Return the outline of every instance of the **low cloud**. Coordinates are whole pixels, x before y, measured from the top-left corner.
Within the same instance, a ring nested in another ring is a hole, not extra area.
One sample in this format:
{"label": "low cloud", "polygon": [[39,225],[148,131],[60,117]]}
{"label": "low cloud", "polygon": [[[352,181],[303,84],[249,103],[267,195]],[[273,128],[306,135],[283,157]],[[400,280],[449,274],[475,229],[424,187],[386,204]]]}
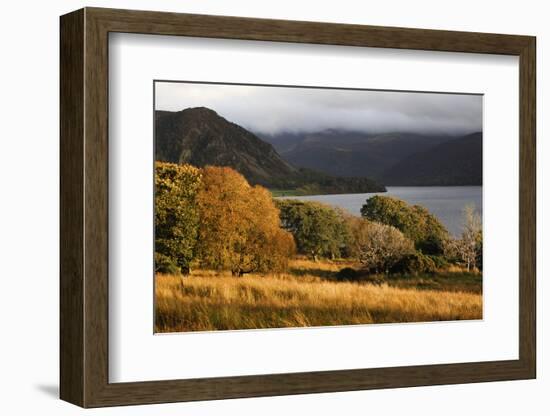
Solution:
{"label": "low cloud", "polygon": [[258,132],[269,134],[276,134],[284,132],[310,132],[328,129],[341,129],[374,133],[399,132],[461,134],[482,130],[482,95],[473,95],[362,90],[347,90],[207,84],[197,84],[173,82],[157,82],[155,86],[156,110],[180,111],[186,108],[204,106],[212,109],[225,118],[246,128]]}

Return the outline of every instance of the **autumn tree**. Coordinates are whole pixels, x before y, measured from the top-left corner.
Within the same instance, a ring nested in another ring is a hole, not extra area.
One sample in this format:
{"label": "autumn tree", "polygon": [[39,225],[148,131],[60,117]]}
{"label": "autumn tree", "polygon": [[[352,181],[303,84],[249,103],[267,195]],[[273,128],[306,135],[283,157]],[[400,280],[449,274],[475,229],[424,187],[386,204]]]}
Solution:
{"label": "autumn tree", "polygon": [[293,236],[280,228],[279,212],[273,202],[271,195],[266,189],[259,186],[252,187],[241,174],[228,167],[209,167],[203,169],[202,185],[197,197],[198,208],[200,213],[198,248],[201,264],[205,267],[221,270],[230,270],[235,275],[241,276],[245,273],[256,272],[279,271],[287,269],[288,261],[295,249]]}
{"label": "autumn tree", "polygon": [[194,257],[198,234],[199,215],[196,202],[197,193],[201,185],[201,177],[200,170],[190,165],[178,165],[169,163],[155,162],[155,271],[170,272],[178,271],[185,274],[189,272],[190,264]]}
{"label": "autumn tree", "polygon": [[442,223],[432,214],[426,209],[418,205],[410,205],[399,199],[391,197],[377,195],[368,199],[361,209],[361,213],[363,217],[369,220],[392,226],[398,229],[414,242],[416,248],[425,254],[434,255],[439,255],[443,254],[445,242],[448,238],[448,232]]}
{"label": "autumn tree", "polygon": [[344,245],[341,251],[342,256],[348,258],[359,259],[361,255],[361,248],[367,243],[369,236],[369,227],[370,221],[364,218],[358,217],[349,213],[341,209],[337,209],[337,211],[345,223],[346,229]]}
{"label": "autumn tree", "polygon": [[391,268],[400,260],[404,257],[414,252],[414,246],[412,241],[396,228],[388,225],[371,222],[366,225],[366,237],[361,246],[360,257],[360,261],[367,270],[377,273],[388,273]]}
{"label": "autumn tree", "polygon": [[309,202],[297,200],[278,200],[277,204],[280,210],[281,221],[282,227],[293,234],[298,251],[316,260],[320,257],[327,257],[332,258],[341,256],[348,237],[348,230],[344,220],[337,211],[330,207],[317,202]]}

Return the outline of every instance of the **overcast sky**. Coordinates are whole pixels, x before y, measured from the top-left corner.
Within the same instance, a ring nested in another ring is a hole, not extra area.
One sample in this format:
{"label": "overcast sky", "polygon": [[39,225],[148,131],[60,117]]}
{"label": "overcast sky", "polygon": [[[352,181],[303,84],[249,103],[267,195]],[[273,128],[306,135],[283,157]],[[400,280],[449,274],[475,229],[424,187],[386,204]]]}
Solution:
{"label": "overcast sky", "polygon": [[207,107],[212,109],[223,117],[248,129],[260,133],[275,134],[283,132],[314,132],[332,128],[375,133],[398,132],[465,134],[482,130],[482,97],[478,95],[467,95],[423,93],[296,88],[162,82],[156,82],[156,110],[178,111],[192,107]]}

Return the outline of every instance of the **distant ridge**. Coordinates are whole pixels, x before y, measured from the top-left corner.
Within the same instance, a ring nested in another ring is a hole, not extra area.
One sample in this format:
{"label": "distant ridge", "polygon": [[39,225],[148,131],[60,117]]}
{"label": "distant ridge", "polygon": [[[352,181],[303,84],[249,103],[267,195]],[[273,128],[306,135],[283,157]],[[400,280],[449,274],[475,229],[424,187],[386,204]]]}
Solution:
{"label": "distant ridge", "polygon": [[454,137],[447,135],[433,135],[402,132],[384,133],[370,133],[331,129],[318,132],[308,133],[285,133],[277,135],[260,135],[260,137],[274,145],[284,159],[295,166],[304,167],[323,171],[329,174],[343,177],[358,176],[370,177],[382,181],[381,175],[392,166],[410,155],[430,148]]}
{"label": "distant ridge", "polygon": [[345,177],[358,176],[369,177],[386,185],[403,186],[456,185],[481,185],[482,162],[481,157],[481,132],[465,135],[437,134],[425,134],[401,132],[385,133],[370,133],[330,129],[318,132],[300,133],[283,133],[274,135],[260,134],[259,136],[273,145],[285,160],[294,166],[314,169],[331,175]]}
{"label": "distant ridge", "polygon": [[387,185],[417,186],[464,186],[469,185],[482,186],[482,132],[472,134],[445,142],[425,151],[411,155],[398,163],[381,176]]}

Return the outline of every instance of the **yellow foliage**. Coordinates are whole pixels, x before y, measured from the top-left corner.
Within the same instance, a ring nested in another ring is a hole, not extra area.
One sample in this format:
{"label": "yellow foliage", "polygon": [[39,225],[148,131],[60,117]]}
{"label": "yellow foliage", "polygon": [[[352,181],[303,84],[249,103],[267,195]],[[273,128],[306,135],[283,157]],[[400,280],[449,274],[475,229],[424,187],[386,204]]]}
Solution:
{"label": "yellow foliage", "polygon": [[206,267],[229,270],[238,275],[255,271],[274,271],[283,270],[287,267],[289,258],[295,251],[292,235],[280,228],[279,213],[273,202],[271,195],[266,189],[259,186],[251,187],[244,177],[229,167],[210,167],[203,168],[202,185],[197,197],[197,202],[200,215],[198,244],[201,264]]}

